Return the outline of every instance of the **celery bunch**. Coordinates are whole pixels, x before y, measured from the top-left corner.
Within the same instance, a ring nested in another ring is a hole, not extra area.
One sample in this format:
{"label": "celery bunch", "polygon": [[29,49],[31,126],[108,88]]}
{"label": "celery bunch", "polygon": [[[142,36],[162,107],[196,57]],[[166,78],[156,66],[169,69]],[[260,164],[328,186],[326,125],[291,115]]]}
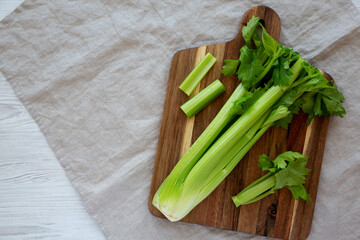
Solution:
{"label": "celery bunch", "polygon": [[[330,85],[317,68],[310,65],[293,50],[280,44],[270,36],[259,22],[259,18],[253,17],[242,30],[246,45],[240,49],[240,58],[235,60],[225,60],[225,65],[221,72],[226,75],[236,74],[241,82],[214,119],[177,164],[159,188],[153,199],[153,203],[169,220],[174,221],[180,220],[213,191],[232,170],[268,128],[275,125],[285,127],[291,122],[292,115],[297,113],[301,110],[310,115],[309,122],[315,116],[328,116],[337,115],[342,117],[346,110],[340,105],[344,100],[343,96],[338,90],[335,84]],[[258,27],[262,27],[262,37],[258,31]]]}

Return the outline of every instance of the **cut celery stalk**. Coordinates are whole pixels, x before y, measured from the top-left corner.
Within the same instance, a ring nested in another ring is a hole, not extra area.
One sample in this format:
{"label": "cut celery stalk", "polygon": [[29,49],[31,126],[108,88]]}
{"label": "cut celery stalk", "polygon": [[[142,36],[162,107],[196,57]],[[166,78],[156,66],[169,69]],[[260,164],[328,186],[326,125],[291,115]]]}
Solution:
{"label": "cut celery stalk", "polygon": [[216,80],[200,92],[195,96],[181,106],[181,108],[188,117],[190,118],[192,117],[204,108],[212,101],[226,90],[224,86],[219,80]]}
{"label": "cut celery stalk", "polygon": [[262,178],[262,181],[256,182],[258,183],[254,185],[250,188],[246,189],[247,190],[241,192],[237,195],[232,197],[233,202],[236,206],[237,207],[241,205],[248,204],[256,201],[268,195],[273,193],[273,191],[268,190],[275,186],[276,179],[275,176],[271,175],[266,175],[267,176],[266,178]]}
{"label": "cut celery stalk", "polygon": [[209,53],[208,52],[205,56],[186,78],[179,87],[183,92],[190,96],[193,91],[194,91],[196,87],[200,82],[206,74],[216,62],[216,58]]}

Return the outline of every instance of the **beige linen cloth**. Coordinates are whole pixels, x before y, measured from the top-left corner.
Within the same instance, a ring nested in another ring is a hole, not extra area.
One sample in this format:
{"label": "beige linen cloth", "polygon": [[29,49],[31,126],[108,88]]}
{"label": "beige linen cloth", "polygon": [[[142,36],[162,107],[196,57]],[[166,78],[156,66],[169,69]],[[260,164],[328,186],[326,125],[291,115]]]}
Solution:
{"label": "beige linen cloth", "polygon": [[66,1],[44,0],[32,1],[28,0],[0,23],[0,70],[35,120],[64,168],[69,179],[81,195],[85,207],[98,224],[108,239],[265,239],[261,237],[186,223],[174,223],[154,217],[148,212],[147,203],[171,57],[177,50],[231,40],[236,34],[243,14],[254,5],[266,5],[272,7],[282,19],[281,43],[294,48],[313,64],[331,74],[346,97],[345,109],[349,112],[344,119],[332,118],[330,122],[312,229],[309,239],[360,239],[360,143],[359,138],[360,120],[360,22],[358,2],[347,0],[314,1],[310,0],[294,1],[208,1],[201,0],[171,1],[140,0],[136,1],[106,1],[80,0]]}

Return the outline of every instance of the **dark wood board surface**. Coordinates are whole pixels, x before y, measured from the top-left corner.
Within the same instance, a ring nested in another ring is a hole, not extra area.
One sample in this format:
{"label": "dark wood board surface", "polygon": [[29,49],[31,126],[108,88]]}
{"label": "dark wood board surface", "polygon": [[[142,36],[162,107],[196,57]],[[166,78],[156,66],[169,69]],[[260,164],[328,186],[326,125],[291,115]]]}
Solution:
{"label": "dark wood board surface", "polygon": [[[186,216],[182,221],[253,234],[285,239],[304,239],[309,235],[314,211],[328,124],[328,118],[323,117],[314,119],[311,124],[307,125],[307,115],[301,113],[295,116],[288,130],[275,127],[269,129],[244,157],[238,165],[220,185],[201,203]],[[176,53],[173,58],[171,64],[162,120],[148,204],[150,212],[157,217],[165,217],[151,203],[154,195],[158,188],[185,152],[204,130],[212,120],[239,83],[236,77],[226,77],[221,74],[221,69],[225,59],[237,59],[239,55],[239,49],[246,43],[241,35],[241,29],[253,15],[261,18],[268,33],[278,41],[280,37],[280,18],[273,10],[267,7],[260,6],[248,10],[242,18],[238,34],[234,39],[228,42],[182,50]],[[273,158],[284,151],[288,150],[301,152],[309,157],[307,168],[312,169],[307,178],[308,180],[305,186],[312,200],[312,204],[294,200],[289,190],[283,189],[257,202],[236,208],[232,201],[231,197],[253,181],[264,174],[258,166],[258,156],[264,153]],[[217,62],[197,87],[192,96],[207,86],[216,79],[220,79],[226,88],[226,92],[219,97],[194,117],[189,120],[179,107],[190,98],[178,88],[185,78],[208,51],[217,58]],[[332,78],[325,74],[328,79]]]}

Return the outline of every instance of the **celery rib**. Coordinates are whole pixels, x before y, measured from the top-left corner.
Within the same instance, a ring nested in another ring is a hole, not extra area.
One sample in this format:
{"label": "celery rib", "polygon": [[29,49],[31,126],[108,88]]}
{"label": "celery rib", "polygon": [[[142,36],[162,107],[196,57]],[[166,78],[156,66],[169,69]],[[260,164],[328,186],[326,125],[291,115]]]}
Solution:
{"label": "celery rib", "polygon": [[[196,179],[201,179],[206,177],[206,176],[213,167],[218,164],[227,152],[234,147],[234,146],[246,133],[250,129],[270,108],[281,96],[283,93],[282,89],[278,86],[273,86],[262,96],[258,100],[251,108],[247,111],[214,143],[205,153],[202,157],[202,164],[196,164],[191,172],[196,172],[196,174],[188,176],[186,180],[190,182],[196,181]],[[197,185],[193,185],[188,188],[193,188],[192,192],[197,189]]]}
{"label": "celery rib", "polygon": [[[196,206],[215,190],[216,187],[225,179],[241,160],[252,147],[260,138],[272,125],[278,118],[273,118],[272,114],[274,111],[269,114],[267,118],[262,125],[260,123],[264,120],[261,120],[250,129],[246,134],[248,136],[242,139],[233,147],[231,151],[227,153],[223,159],[230,158],[230,161],[221,169],[217,173],[212,179],[208,180],[206,185],[201,189],[197,195],[196,200],[194,197],[192,204],[187,203],[183,205],[183,209],[176,214],[178,214],[177,218],[180,219],[187,214]],[[273,120],[270,122],[267,120],[271,118]],[[287,114],[282,114],[283,117]],[[184,206],[188,207],[185,210]]]}
{"label": "celery rib", "polygon": [[[213,191],[224,178],[231,172],[233,168],[227,170],[227,166],[232,163],[237,155],[234,166],[240,161],[247,151],[243,152],[243,156],[238,156],[238,152],[246,146],[250,142],[264,121],[265,116],[253,126],[237,144],[223,157],[222,161],[217,164],[208,174],[204,179],[198,176],[200,173],[197,169],[193,169],[184,183],[183,189],[183,193],[177,203],[177,210],[175,214],[178,219],[180,219],[187,214],[198,204]],[[201,159],[196,166],[200,165],[203,166],[207,163],[202,161]],[[198,191],[191,191],[194,190],[192,187],[194,184],[198,187],[196,189],[201,189]]]}
{"label": "celery rib", "polygon": [[233,197],[232,198],[232,199],[236,206],[237,207],[243,204],[248,204],[256,201],[272,193],[273,192],[268,192],[269,190],[275,186],[276,179],[275,176],[271,175],[246,190],[241,192],[237,195]]}
{"label": "celery rib", "polygon": [[245,94],[246,90],[242,84],[239,84],[230,97],[213,120],[185,154],[175,166],[169,175],[162,184],[155,194],[152,202],[155,207],[162,211],[167,218],[172,221],[171,214],[174,210],[175,204],[181,193],[182,185],[190,171],[208,148],[228,124],[233,120],[235,116],[232,111],[233,103],[235,100],[240,98]]}
{"label": "celery rib", "polygon": [[211,68],[215,63],[217,61],[216,58],[209,53],[208,52],[205,56],[186,78],[179,87],[183,92],[190,96],[191,94],[206,74]]}
{"label": "celery rib", "polygon": [[185,103],[180,107],[189,118],[193,117],[196,114],[204,108],[212,101],[216,98],[226,90],[223,84],[217,79],[212,83],[192,98]]}

